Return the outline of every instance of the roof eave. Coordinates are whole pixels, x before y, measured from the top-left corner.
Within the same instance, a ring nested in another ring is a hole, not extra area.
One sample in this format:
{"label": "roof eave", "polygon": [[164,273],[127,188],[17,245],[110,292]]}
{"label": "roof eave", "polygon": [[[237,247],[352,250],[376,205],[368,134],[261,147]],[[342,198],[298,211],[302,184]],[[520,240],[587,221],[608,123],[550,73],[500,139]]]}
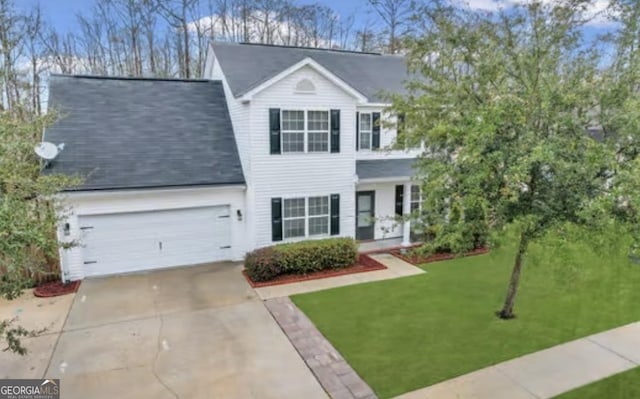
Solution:
{"label": "roof eave", "polygon": [[403,183],[410,182],[413,178],[413,176],[396,176],[392,177],[387,177],[365,178],[358,178],[357,184],[381,183]]}
{"label": "roof eave", "polygon": [[118,187],[114,186],[110,187],[97,187],[93,188],[89,187],[81,187],[74,189],[63,190],[63,193],[67,194],[76,193],[96,193],[100,192],[129,191],[154,190],[173,189],[183,189],[206,188],[221,188],[219,189],[228,188],[246,188],[246,181],[238,182],[209,183],[197,184],[187,184],[165,185],[135,186]]}

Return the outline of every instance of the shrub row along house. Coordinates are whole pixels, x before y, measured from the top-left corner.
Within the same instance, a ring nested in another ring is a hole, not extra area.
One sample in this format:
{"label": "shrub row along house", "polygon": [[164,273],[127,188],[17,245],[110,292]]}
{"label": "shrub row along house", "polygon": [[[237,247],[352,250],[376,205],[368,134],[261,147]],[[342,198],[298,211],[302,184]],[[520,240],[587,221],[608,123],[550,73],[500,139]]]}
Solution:
{"label": "shrub row along house", "polygon": [[420,149],[389,150],[397,138],[396,117],[386,112],[383,93],[402,93],[407,74],[405,60],[397,56],[329,50],[215,42],[210,44],[204,80],[181,80],[53,75],[50,84],[49,107],[59,113],[59,120],[45,132],[45,141],[65,144],[63,152],[46,168],[47,173],[81,174],[85,184],[63,193],[72,211],[58,229],[60,240],[82,244],[60,252],[64,280],[216,261],[242,259],[247,251],[279,243],[336,236],[353,237],[359,240],[400,239],[404,245],[410,242],[410,223],[393,222],[395,215],[409,214],[419,194],[411,184],[412,165]]}

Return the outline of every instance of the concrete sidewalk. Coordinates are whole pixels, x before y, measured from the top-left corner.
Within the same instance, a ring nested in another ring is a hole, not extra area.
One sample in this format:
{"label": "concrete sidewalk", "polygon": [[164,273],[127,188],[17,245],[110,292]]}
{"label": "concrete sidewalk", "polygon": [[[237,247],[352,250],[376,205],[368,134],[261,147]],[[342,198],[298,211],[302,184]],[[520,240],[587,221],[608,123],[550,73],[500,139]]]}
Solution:
{"label": "concrete sidewalk", "polygon": [[552,398],[557,395],[636,367],[640,366],[640,321],[628,325],[563,344],[511,360],[452,379],[432,386],[405,394],[398,397],[404,399],[538,399]]}
{"label": "concrete sidewalk", "polygon": [[286,284],[263,287],[254,289],[262,300],[289,296],[304,293],[318,291],[337,287],[409,276],[425,273],[425,271],[406,262],[390,254],[383,254],[370,255],[370,256],[387,267],[386,269],[326,278]]}

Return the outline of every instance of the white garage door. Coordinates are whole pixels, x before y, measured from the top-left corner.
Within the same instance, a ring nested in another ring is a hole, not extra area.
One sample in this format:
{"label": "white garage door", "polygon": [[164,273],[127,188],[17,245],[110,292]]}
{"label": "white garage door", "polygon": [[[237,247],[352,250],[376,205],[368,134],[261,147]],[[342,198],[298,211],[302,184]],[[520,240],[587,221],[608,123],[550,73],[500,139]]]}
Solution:
{"label": "white garage door", "polygon": [[81,216],[79,220],[83,238],[83,255],[85,276],[94,276],[139,271],[159,268],[202,263],[231,259],[230,247],[231,242],[229,206],[217,206],[213,207],[89,216]]}

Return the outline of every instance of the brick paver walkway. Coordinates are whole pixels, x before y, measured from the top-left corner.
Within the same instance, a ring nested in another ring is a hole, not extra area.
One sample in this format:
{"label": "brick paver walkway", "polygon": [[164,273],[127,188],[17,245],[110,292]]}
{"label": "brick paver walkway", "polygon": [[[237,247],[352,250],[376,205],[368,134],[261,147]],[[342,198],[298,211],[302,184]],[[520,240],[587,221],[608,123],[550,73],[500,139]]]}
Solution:
{"label": "brick paver walkway", "polygon": [[357,374],[349,365],[340,354],[324,337],[313,324],[291,301],[288,297],[283,297],[266,300],[265,304],[273,316],[320,383],[332,399],[373,399],[377,397],[373,391]]}

